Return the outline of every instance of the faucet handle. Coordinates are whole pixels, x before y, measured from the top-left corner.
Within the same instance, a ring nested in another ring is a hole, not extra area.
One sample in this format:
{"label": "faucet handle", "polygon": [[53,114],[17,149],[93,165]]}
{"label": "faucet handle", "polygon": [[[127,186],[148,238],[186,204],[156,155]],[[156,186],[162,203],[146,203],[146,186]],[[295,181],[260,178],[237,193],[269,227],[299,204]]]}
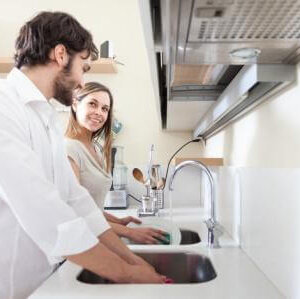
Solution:
{"label": "faucet handle", "polygon": [[210,230],[216,232],[219,236],[223,234],[224,233],[224,229],[223,226],[216,221],[215,221],[211,218],[209,219],[204,221],[209,231]]}
{"label": "faucet handle", "polygon": [[223,235],[224,231],[224,227],[218,223],[215,223],[214,231],[215,233],[215,237],[221,237],[219,236]]}
{"label": "faucet handle", "polygon": [[204,221],[207,226],[208,230],[208,246],[212,248],[220,248],[219,242],[219,238],[224,232],[224,228],[217,222],[210,218],[209,220]]}

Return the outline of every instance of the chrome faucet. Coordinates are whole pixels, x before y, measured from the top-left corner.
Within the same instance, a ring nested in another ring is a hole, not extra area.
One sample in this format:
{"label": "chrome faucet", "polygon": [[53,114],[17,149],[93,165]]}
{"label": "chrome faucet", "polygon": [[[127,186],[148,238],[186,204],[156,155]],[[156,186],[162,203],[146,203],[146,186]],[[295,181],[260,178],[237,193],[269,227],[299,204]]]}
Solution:
{"label": "chrome faucet", "polygon": [[187,160],[182,162],[176,166],[174,172],[171,177],[170,180],[169,185],[169,189],[170,191],[174,190],[173,187],[173,182],[176,175],[180,170],[187,166],[193,166],[199,168],[204,171],[204,172],[207,176],[209,180],[210,186],[210,196],[211,202],[210,200],[211,205],[210,208],[211,214],[209,219],[205,221],[208,231],[208,247],[213,248],[220,248],[218,237],[222,235],[223,231],[223,229],[220,224],[216,221],[215,210],[214,186],[213,178],[211,173],[209,169],[202,163],[198,161],[191,160]]}

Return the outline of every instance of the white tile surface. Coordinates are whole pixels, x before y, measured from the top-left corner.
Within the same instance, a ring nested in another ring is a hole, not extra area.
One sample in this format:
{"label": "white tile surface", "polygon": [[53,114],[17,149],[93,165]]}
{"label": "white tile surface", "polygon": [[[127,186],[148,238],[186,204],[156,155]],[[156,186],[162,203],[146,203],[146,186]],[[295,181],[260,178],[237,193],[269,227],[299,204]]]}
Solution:
{"label": "white tile surface", "polygon": [[226,230],[239,245],[240,241],[240,197],[241,195],[239,179],[239,174],[236,168],[232,167],[219,167],[218,174],[216,184],[217,212],[218,210],[217,217],[218,221],[224,226]]}
{"label": "white tile surface", "polygon": [[300,170],[288,168],[272,169],[243,168],[239,170],[241,175],[242,205],[242,247],[249,256],[280,290],[288,298],[300,298],[300,199]]}

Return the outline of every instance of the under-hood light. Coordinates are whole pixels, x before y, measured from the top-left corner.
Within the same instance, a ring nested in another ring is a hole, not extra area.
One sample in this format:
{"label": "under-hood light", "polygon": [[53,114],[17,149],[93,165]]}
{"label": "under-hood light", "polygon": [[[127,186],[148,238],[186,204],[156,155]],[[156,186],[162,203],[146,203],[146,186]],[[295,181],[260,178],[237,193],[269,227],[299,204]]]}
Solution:
{"label": "under-hood light", "polygon": [[241,49],[236,49],[231,51],[230,54],[231,57],[234,58],[250,59],[257,58],[261,52],[261,50],[256,48],[239,48]]}

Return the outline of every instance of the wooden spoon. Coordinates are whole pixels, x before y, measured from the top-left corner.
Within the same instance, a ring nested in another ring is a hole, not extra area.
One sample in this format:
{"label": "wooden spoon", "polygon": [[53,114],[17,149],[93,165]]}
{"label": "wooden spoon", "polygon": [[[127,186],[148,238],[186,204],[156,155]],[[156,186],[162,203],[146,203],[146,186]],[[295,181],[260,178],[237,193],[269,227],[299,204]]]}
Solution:
{"label": "wooden spoon", "polygon": [[137,168],[134,168],[132,173],[134,178],[138,181],[143,184],[147,183],[146,182],[144,178],[143,174],[141,170]]}

